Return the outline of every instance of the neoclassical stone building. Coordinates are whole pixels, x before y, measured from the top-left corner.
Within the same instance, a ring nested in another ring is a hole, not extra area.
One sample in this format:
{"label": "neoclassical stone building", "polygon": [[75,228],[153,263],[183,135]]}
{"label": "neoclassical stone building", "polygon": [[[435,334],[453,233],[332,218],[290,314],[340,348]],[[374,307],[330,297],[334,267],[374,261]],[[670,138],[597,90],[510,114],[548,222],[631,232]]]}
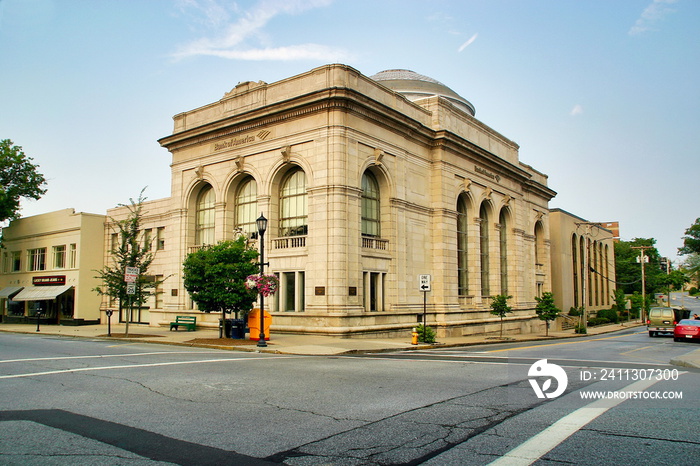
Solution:
{"label": "neoclassical stone building", "polygon": [[610,309],[614,302],[614,296],[616,291],[614,249],[615,231],[607,228],[614,221],[605,224],[589,222],[562,209],[550,209],[550,235],[552,246],[552,268],[557,271],[557,277],[552,282],[552,289],[557,307],[567,313],[571,308],[584,309],[591,315],[602,309]]}
{"label": "neoclassical stone building", "polygon": [[[505,320],[510,332],[526,332],[542,324],[534,317],[535,296],[551,289],[548,201],[556,194],[547,186],[547,176],[518,160],[518,145],[476,119],[473,104],[434,79],[406,70],[385,71],[369,77],[345,65],[326,65],[272,84],[261,82],[241,82],[218,101],[174,116],[174,132],[158,142],[172,154],[172,197],[148,203],[145,228],[162,235],[164,246],[158,252],[154,273],[168,277],[149,314],[152,325],[170,321],[175,314],[197,312],[182,285],[181,264],[188,251],[231,238],[241,229],[256,243],[255,220],[261,213],[270,220],[265,239],[269,271],[280,275],[281,290],[265,304],[273,309],[272,331],[311,332],[345,335],[406,332],[422,318],[425,300],[428,321],[441,336],[498,331],[498,319],[489,314],[490,295],[508,294],[516,311]],[[430,291],[425,295],[419,288],[419,275],[430,275]],[[116,208],[107,214],[117,219],[124,212]]]}

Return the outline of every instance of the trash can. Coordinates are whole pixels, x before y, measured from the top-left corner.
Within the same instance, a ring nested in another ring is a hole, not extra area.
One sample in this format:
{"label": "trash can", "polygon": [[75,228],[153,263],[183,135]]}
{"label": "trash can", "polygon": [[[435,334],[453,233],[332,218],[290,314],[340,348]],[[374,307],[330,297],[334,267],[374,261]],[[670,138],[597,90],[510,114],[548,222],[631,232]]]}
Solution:
{"label": "trash can", "polygon": [[230,322],[230,338],[235,339],[245,339],[245,328],[246,327],[244,319],[228,319]]}
{"label": "trash can", "polygon": [[[260,309],[253,309],[248,315],[249,339],[255,341],[260,341]],[[264,311],[264,340],[270,340],[270,326],[272,318],[268,311]]]}
{"label": "trash can", "polygon": [[231,319],[219,319],[219,335],[220,339],[222,337],[231,338]]}

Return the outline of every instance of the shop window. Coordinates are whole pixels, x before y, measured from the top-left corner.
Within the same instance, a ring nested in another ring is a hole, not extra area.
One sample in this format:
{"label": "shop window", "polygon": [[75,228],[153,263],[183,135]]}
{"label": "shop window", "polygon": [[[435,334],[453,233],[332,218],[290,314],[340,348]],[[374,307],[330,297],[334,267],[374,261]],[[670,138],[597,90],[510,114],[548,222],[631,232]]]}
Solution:
{"label": "shop window", "polygon": [[285,178],[281,186],[280,197],[280,236],[297,236],[308,234],[306,179],[305,173],[299,167],[290,172]]}
{"label": "shop window", "polygon": [[374,175],[370,171],[363,173],[362,180],[362,211],[361,215],[362,227],[362,235],[376,237],[380,237],[380,192],[378,183]]}
{"label": "shop window", "polygon": [[241,183],[236,194],[235,203],[235,218],[236,228],[241,230],[250,238],[257,238],[257,233],[256,220],[258,216],[257,205],[257,185],[255,181],[252,177],[247,177]]}
{"label": "shop window", "polygon": [[58,246],[53,246],[53,269],[64,269],[66,265],[66,245],[60,245]]}
{"label": "shop window", "polygon": [[37,248],[28,250],[28,271],[41,271],[46,270],[46,248]]}

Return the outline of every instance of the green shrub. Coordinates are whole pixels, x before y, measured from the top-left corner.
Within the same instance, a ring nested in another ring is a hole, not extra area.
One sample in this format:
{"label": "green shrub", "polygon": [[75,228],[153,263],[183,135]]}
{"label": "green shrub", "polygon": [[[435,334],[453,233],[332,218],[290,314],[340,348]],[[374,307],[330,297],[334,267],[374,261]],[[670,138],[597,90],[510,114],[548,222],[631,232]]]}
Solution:
{"label": "green shrub", "polygon": [[606,318],[600,317],[595,317],[597,318],[593,318],[588,321],[588,326],[595,326],[610,323],[610,320]]}
{"label": "green shrub", "polygon": [[569,311],[568,315],[573,317],[580,316],[581,314],[581,313],[577,308],[573,307],[571,307]]}
{"label": "green shrub", "polygon": [[597,312],[597,317],[606,319],[611,322],[616,323],[620,322],[619,321],[619,317],[618,312],[613,309],[604,309]]}
{"label": "green shrub", "polygon": [[587,330],[585,326],[582,324],[580,324],[575,327],[575,333],[580,334],[587,334]]}
{"label": "green shrub", "polygon": [[689,290],[689,294],[692,295],[697,295],[698,293],[698,288],[693,286]]}
{"label": "green shrub", "polygon": [[416,330],[418,334],[418,341],[424,343],[434,343],[436,340],[436,332],[430,327],[425,327],[421,324],[416,327]]}

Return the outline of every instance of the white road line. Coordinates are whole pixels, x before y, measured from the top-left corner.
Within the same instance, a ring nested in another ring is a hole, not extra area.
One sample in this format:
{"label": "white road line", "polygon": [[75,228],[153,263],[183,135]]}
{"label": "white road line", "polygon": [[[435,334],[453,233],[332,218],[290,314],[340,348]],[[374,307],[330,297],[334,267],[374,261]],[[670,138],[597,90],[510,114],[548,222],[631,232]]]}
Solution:
{"label": "white road line", "polygon": [[[493,462],[489,466],[526,466],[532,464],[564,441],[573,434],[611,408],[625,401],[625,397],[609,398],[600,399],[571,413]],[[658,381],[656,380],[643,380],[631,384],[617,391],[619,392],[643,391]]]}
{"label": "white road line", "polygon": [[29,358],[6,360],[0,360],[0,363],[31,362],[29,361],[59,360],[86,359],[97,358],[128,357],[150,355],[181,354],[211,354],[216,352],[214,351],[174,351],[172,352],[156,352],[134,353],[120,354],[98,355],[76,356],[53,357],[37,358]]}
{"label": "white road line", "polygon": [[[91,367],[83,368],[78,368],[50,371],[0,376],[0,379],[9,379],[29,377],[79,372],[84,372],[105,370],[124,369],[165,366],[177,365],[194,364],[225,362],[242,362],[263,359],[271,360],[274,358],[266,357],[247,357],[249,358],[200,360],[194,361],[181,361],[160,363],[138,364],[114,366]],[[303,356],[283,356],[284,359],[305,357]]]}

